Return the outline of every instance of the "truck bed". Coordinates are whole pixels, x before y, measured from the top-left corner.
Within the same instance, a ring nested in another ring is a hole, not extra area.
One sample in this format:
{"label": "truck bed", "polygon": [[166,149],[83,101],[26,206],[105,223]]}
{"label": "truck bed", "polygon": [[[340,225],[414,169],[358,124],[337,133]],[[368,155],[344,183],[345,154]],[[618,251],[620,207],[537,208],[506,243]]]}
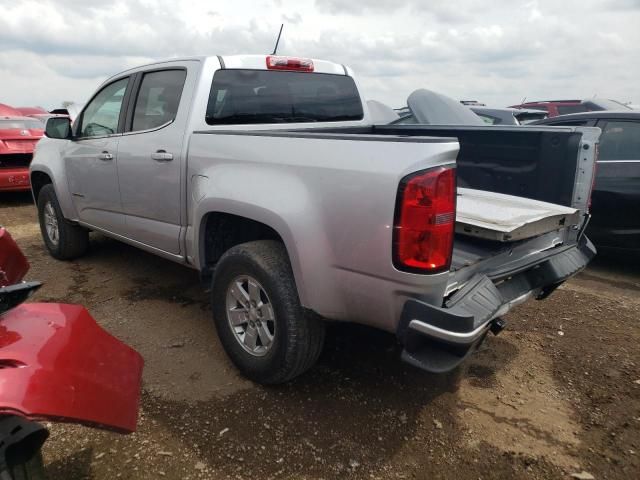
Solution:
{"label": "truck bed", "polygon": [[375,125],[370,127],[352,127],[242,132],[249,135],[346,139],[356,136],[368,136],[373,140],[383,141],[385,137],[394,137],[394,141],[419,137],[456,138],[461,146],[456,163],[458,187],[510,195],[586,210],[591,184],[591,178],[594,165],[593,150],[581,152],[580,145],[584,135],[589,137],[588,141],[593,144],[598,138],[598,129],[585,127],[458,126],[434,125]]}
{"label": "truck bed", "polygon": [[[460,219],[476,227],[477,237],[456,233],[448,291],[456,285],[462,285],[473,275],[480,272],[493,278],[543,260],[557,251],[577,245],[585,221],[595,159],[595,147],[599,134],[599,129],[582,127],[525,127],[401,125],[374,125],[376,126],[262,130],[218,130],[196,131],[195,135],[206,134],[272,138],[272,155],[279,156],[293,144],[304,150],[306,140],[329,140],[343,142],[341,153],[356,152],[356,143],[377,142],[377,153],[392,152],[387,146],[394,142],[398,151],[397,144],[457,140],[460,146],[456,161],[458,189],[462,193],[472,190],[492,193],[484,197],[486,202],[508,196],[520,205],[544,206],[546,214],[532,212],[518,223],[514,208],[501,215],[491,209],[491,217],[484,216],[485,226],[467,208],[466,219],[463,199]],[[389,173],[394,164],[407,168],[406,159],[390,157],[384,162],[376,155],[368,155],[368,173],[371,181]],[[322,161],[323,168],[342,169],[327,148]],[[199,147],[192,150],[191,158],[208,158],[210,150],[204,140]],[[389,195],[381,190],[382,184],[376,187],[380,196]],[[376,210],[375,204],[368,204],[367,209]],[[216,148],[223,148],[218,140]]]}

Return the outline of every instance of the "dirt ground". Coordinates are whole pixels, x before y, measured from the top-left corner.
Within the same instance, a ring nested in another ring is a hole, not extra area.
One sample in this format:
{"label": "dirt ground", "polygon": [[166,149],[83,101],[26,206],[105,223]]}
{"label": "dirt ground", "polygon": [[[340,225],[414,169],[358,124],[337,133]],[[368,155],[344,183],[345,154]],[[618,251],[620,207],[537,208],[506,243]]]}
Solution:
{"label": "dirt ground", "polygon": [[84,304],[103,327],[138,350],[146,359],[138,432],[127,436],[71,425],[53,424],[44,455],[48,475],[55,479],[343,479],[429,479],[554,478],[640,479],[640,265],[610,258],[597,258],[590,268],[566,284],[545,301],[530,301],[507,315],[508,328],[474,356],[462,371],[446,376],[430,376],[401,362],[394,336],[357,326],[332,325],[323,355],[314,370],[285,386],[262,388],[241,378],[227,359],[214,332],[207,296],[193,271],[93,233],[90,252],[81,260],[65,263],[49,258],[43,246],[29,194],[0,196],[0,224],[8,228],[31,260],[30,278],[46,283],[33,300]]}

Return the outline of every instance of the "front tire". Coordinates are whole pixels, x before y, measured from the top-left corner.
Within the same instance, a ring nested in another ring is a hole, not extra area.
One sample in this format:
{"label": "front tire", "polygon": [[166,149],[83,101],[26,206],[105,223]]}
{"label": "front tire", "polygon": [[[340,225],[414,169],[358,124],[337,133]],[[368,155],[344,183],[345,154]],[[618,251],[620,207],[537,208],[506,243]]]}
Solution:
{"label": "front tire", "polygon": [[265,384],[276,384],[283,383],[300,375],[313,366],[321,352],[324,341],[324,322],[314,314],[305,310],[300,303],[293,275],[285,247],[281,242],[268,240],[251,242],[233,247],[222,256],[215,269],[212,281],[212,302],[214,321],[223,347],[234,364],[245,376],[258,383]]}
{"label": "front tire", "polygon": [[42,236],[45,245],[51,256],[60,260],[68,260],[76,258],[84,254],[88,248],[89,242],[88,231],[84,228],[73,224],[66,220],[62,213],[53,185],[49,184],[41,188],[38,196],[37,205],[39,222]]}

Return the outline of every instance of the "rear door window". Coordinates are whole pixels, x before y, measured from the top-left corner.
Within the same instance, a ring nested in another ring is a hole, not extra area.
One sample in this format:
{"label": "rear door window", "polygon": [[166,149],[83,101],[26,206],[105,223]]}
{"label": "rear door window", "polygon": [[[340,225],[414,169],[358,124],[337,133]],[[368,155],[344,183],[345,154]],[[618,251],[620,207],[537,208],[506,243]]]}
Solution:
{"label": "rear door window", "polygon": [[352,78],[344,75],[325,74],[301,72],[236,69],[218,70],[214,76],[207,107],[206,120],[208,125],[228,124],[244,124],[330,122],[359,120],[363,119],[363,108],[357,88]]}
{"label": "rear door window", "polygon": [[186,77],[186,70],[182,69],[164,70],[146,73],[144,74],[136,101],[133,116],[132,131],[148,130],[156,128],[175,120]]}
{"label": "rear door window", "polygon": [[626,121],[608,121],[605,123],[598,123],[598,127],[602,128],[602,134],[599,143],[599,158],[601,161],[622,160],[640,160],[640,122]]}

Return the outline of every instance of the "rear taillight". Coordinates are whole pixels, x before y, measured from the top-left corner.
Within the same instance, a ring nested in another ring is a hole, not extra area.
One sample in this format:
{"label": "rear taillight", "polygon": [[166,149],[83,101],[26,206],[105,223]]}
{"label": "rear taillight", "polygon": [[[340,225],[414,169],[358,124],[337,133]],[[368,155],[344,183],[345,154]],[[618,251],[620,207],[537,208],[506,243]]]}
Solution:
{"label": "rear taillight", "polygon": [[394,226],[393,255],[394,266],[400,270],[418,273],[435,273],[448,270],[451,263],[455,224],[456,191],[455,168],[438,167],[438,168],[422,171],[408,176],[401,180],[398,191]]}
{"label": "rear taillight", "polygon": [[268,69],[275,70],[282,70],[295,71],[310,72],[314,72],[314,65],[311,59],[281,56],[272,56],[266,56],[266,65]]}

